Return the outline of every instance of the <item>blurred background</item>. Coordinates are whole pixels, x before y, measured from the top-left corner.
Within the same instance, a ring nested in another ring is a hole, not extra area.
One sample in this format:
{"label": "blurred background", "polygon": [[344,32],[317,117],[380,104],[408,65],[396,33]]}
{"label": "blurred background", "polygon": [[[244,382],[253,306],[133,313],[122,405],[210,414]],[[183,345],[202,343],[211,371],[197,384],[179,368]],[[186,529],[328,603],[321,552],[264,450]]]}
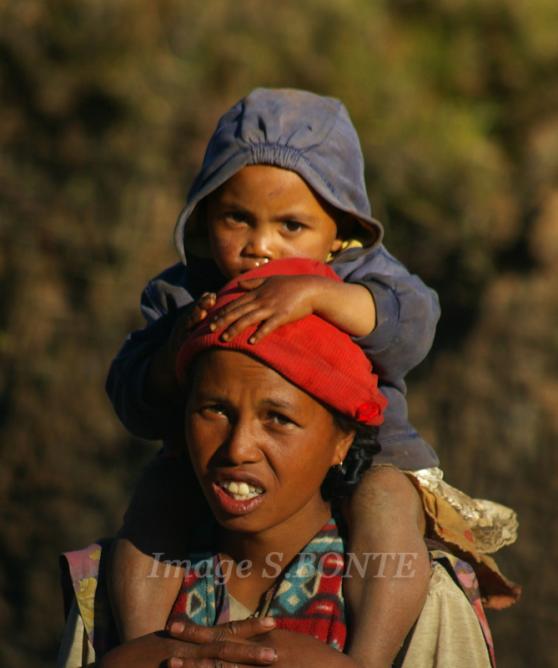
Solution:
{"label": "blurred background", "polygon": [[172,227],[216,119],[230,105],[257,85],[302,87],[343,99],[363,141],[369,191],[375,214],[386,224],[386,246],[440,293],[443,314],[431,356],[410,377],[410,410],[414,421],[439,452],[448,480],[477,496],[493,498],[518,509],[521,539],[500,558],[505,571],[524,586],[523,600],[514,608],[491,615],[500,667],[557,666],[558,590],[556,583],[558,480],[558,125],[558,3],[553,0],[285,0],[271,3],[260,0],[117,0],[0,0],[0,665],[11,668],[52,666],[63,621],[56,555],[115,531],[139,469],[158,446],[129,438],[116,419],[102,388],[110,361],[128,331],[140,325],[138,298],[146,280],[176,259],[171,240]]}

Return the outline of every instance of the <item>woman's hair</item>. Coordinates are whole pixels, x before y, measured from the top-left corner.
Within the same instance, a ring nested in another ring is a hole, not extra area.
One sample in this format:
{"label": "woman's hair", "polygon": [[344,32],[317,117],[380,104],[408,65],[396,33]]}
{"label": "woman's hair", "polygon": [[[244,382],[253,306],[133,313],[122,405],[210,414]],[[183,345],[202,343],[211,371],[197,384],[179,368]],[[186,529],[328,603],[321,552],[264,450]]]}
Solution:
{"label": "woman's hair", "polygon": [[321,486],[321,492],[324,499],[330,501],[350,496],[364,474],[370,467],[374,457],[381,449],[378,439],[378,427],[367,425],[352,419],[336,411],[332,411],[335,424],[343,431],[348,432],[354,429],[355,435],[353,441],[342,464],[330,468]]}

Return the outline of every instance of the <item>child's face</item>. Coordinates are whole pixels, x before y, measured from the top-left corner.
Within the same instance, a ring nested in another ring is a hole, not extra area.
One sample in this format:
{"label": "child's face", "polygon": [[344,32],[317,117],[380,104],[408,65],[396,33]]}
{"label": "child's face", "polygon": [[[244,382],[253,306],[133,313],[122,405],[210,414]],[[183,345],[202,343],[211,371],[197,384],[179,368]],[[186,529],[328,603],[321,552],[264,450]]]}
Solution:
{"label": "child's face", "polygon": [[208,234],[213,258],[225,278],[233,278],[270,260],[292,257],[301,257],[322,261],[326,260],[330,252],[339,250],[342,243],[337,229],[341,214],[317,195],[297,173],[265,164],[244,167],[207,198],[206,209]]}

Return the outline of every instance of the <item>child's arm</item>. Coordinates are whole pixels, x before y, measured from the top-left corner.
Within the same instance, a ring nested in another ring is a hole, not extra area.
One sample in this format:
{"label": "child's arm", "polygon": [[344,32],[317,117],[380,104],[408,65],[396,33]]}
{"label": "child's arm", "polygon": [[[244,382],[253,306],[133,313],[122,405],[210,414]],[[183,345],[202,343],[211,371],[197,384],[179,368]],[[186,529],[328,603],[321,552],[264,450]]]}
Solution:
{"label": "child's arm", "polygon": [[163,400],[154,402],[149,401],[145,386],[147,374],[152,356],[167,342],[180,312],[179,308],[193,302],[194,298],[184,289],[179,291],[178,287],[183,279],[184,266],[174,265],[148,283],[141,296],[141,310],[146,322],[145,327],[129,334],[111,365],[106,383],[106,390],[117,414],[124,426],[133,434],[139,437],[149,439],[158,439],[164,437],[172,408]]}
{"label": "child's arm", "polygon": [[368,289],[375,303],[377,315],[376,327],[370,334],[357,341],[371,361],[382,382],[387,383],[402,381],[409,371],[422,361],[431,348],[440,314],[439,300],[435,291],[431,289],[417,276],[412,274],[381,245],[368,253],[357,255],[351,261],[345,258],[355,251],[345,251],[331,266],[344,281],[354,284],[360,284]]}
{"label": "child's arm", "polygon": [[147,324],[144,328],[133,332],[129,335],[111,365],[106,383],[106,390],[118,416],[126,428],[136,436],[147,439],[160,439],[167,435],[173,408],[173,400],[176,396],[173,350],[177,348],[196,318],[200,317],[201,309],[196,309],[196,302],[204,297],[200,280],[192,278],[190,270],[183,265],[177,263],[149,282],[141,296],[141,310]]}
{"label": "child's arm", "polygon": [[222,329],[225,338],[233,338],[247,327],[262,322],[254,336],[254,343],[278,327],[313,313],[320,315],[351,335],[359,338],[359,343],[384,381],[402,380],[408,371],[422,361],[431,346],[440,312],[437,294],[381,247],[356,257],[354,261],[337,262],[332,265],[344,282],[313,276],[273,276],[269,278],[242,281],[243,286],[251,289],[248,293],[220,311],[214,323],[216,329]]}
{"label": "child's arm", "polygon": [[[196,515],[191,499],[203,498],[201,491],[196,494],[197,483],[185,484],[189,470],[181,458],[158,457],[147,467],[135,492],[113,551],[109,580],[113,609],[122,640],[128,640],[163,627],[177,594],[183,574],[178,566],[168,566],[168,578],[151,577],[154,568],[159,570],[152,553],[164,553],[162,560],[179,560],[187,550],[190,533],[187,524],[189,518]],[[165,438],[165,451],[178,452],[183,445],[183,437],[175,437],[175,427],[181,434],[182,418],[177,421],[174,401],[177,395],[171,348],[178,346],[189,328],[204,315],[203,309],[197,308],[194,299],[201,294],[205,281],[198,280],[182,265],[174,265],[149,283],[142,294],[141,308],[148,326],[131,334],[112,364],[107,381],[107,391],[122,422],[133,433],[143,438]],[[191,512],[177,512],[187,507]],[[209,272],[202,272],[205,279]]]}
{"label": "child's arm", "polygon": [[376,316],[374,303],[369,291],[363,286],[346,283],[324,277],[299,275],[295,276],[273,276],[261,279],[251,279],[240,281],[242,287],[249,289],[247,293],[219,311],[214,317],[211,325],[213,329],[223,329],[222,337],[226,340],[233,338],[248,327],[260,323],[250,342],[255,343],[282,325],[298,320],[313,313],[317,314],[351,335],[360,337],[368,334],[374,329]]}

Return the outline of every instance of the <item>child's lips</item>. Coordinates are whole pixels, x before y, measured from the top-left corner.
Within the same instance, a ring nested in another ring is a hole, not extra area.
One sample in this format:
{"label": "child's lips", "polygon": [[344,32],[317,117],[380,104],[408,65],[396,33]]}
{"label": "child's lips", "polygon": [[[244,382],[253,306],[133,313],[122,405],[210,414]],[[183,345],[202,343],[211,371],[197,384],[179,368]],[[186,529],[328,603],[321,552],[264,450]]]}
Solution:
{"label": "child's lips", "polygon": [[256,258],[245,259],[242,263],[241,272],[244,273],[260,267],[270,262],[270,258],[266,257]]}

